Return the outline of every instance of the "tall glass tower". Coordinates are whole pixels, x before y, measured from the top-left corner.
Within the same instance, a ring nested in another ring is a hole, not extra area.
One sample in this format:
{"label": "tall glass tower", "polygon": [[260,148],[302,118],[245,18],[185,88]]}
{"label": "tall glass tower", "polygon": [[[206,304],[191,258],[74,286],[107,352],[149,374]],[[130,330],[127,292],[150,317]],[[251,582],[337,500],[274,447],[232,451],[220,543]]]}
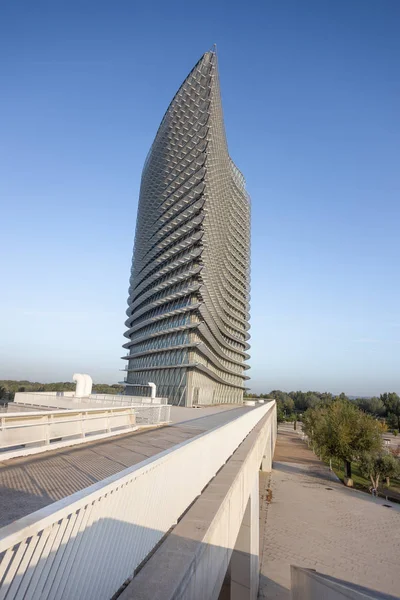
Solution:
{"label": "tall glass tower", "polygon": [[146,395],[147,388],[140,386],[153,381],[157,386],[157,396],[168,396],[170,403],[186,406],[201,404],[242,403],[247,366],[250,272],[250,201],[245,189],[244,178],[229,156],[225,132],[221,102],[216,53],[211,51],[205,53],[186,78],[167,109],[145,162],[142,176],[128,301],[126,343],[128,365],[126,381],[127,393],[133,395]]}

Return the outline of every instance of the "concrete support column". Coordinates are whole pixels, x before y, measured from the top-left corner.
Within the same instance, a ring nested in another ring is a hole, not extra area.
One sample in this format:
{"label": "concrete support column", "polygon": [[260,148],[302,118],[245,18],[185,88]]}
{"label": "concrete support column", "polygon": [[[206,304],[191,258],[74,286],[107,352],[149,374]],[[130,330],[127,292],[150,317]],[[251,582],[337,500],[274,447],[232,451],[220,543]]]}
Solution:
{"label": "concrete support column", "polygon": [[231,579],[230,592],[230,600],[257,600],[259,584],[259,478],[257,472],[252,492],[247,503],[246,509],[233,552],[231,557],[230,566]]}

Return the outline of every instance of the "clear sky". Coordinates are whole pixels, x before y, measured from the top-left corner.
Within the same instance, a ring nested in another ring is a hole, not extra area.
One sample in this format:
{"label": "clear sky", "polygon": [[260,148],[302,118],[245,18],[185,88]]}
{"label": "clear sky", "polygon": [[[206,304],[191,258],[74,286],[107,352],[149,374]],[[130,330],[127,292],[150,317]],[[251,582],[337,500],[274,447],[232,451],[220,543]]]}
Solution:
{"label": "clear sky", "polygon": [[95,381],[115,383],[121,379],[125,311],[141,170],[161,118],[176,90],[201,54],[217,42],[225,121],[231,156],[245,175],[252,200],[252,314],[251,387],[253,391],[311,389],[369,395],[389,390],[400,392],[400,167],[400,1],[391,0],[214,1],[210,3],[120,0],[116,2],[80,0],[36,2],[14,0],[0,3],[0,377],[46,381],[70,380],[74,371],[89,372]]}

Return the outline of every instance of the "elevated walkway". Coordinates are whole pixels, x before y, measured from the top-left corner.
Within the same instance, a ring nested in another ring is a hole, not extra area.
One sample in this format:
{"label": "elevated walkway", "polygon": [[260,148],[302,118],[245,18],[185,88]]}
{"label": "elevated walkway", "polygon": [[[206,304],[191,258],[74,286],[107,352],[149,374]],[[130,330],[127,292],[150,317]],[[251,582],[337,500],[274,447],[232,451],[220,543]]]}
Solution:
{"label": "elevated walkway", "polygon": [[100,481],[197,435],[229,421],[238,416],[249,412],[248,408],[235,408],[223,407],[208,409],[182,409],[171,407],[173,425],[143,432],[121,434],[103,441],[88,442],[78,447],[65,448],[31,456],[12,459],[2,463],[0,453],[0,528],[22,517]]}
{"label": "elevated walkway", "polygon": [[[41,478],[41,496],[42,508],[15,521],[0,530],[0,574],[1,598],[5,600],[29,599],[108,600],[123,591],[124,584],[142,575],[144,565],[164,539],[169,544],[166,553],[157,562],[156,578],[160,580],[165,569],[165,582],[169,577],[181,579],[185,595],[171,597],[218,599],[227,570],[231,570],[231,589],[240,591],[241,599],[256,600],[258,585],[258,494],[259,468],[270,469],[276,434],[276,410],[275,401],[263,405],[216,412],[144,434],[126,436],[132,445],[128,447],[121,443],[125,436],[118,436],[114,450],[107,441],[101,453],[97,443],[74,451],[80,458],[66,463],[75,467],[69,481],[79,490],[63,498],[68,491],[63,485],[67,477],[63,469],[65,463],[53,465],[57,475],[35,457],[33,470],[28,463],[20,464],[20,471],[14,475],[28,474],[27,486],[33,471]],[[172,530],[176,536],[186,522],[190,519],[188,539],[196,547],[179,549],[182,560],[174,563],[178,570],[168,568],[168,562],[174,552]],[[60,500],[52,503],[51,494],[59,494]],[[52,458],[48,453],[40,459],[45,462]],[[87,477],[96,481],[87,488]],[[108,469],[118,471],[105,478]],[[95,455],[81,456],[86,449]],[[129,461],[134,464],[123,469]],[[137,454],[135,460],[129,453]]]}

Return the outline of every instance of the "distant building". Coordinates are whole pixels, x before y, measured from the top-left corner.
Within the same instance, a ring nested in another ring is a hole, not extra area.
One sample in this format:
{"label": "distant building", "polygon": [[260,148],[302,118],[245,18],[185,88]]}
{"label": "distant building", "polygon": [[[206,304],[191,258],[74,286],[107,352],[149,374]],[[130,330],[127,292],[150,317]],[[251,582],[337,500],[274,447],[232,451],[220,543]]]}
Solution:
{"label": "distant building", "polygon": [[145,162],[142,177],[128,301],[126,343],[128,365],[126,381],[128,395],[143,395],[147,390],[140,385],[155,382],[158,396],[167,396],[172,403],[182,405],[242,402],[245,385],[248,354],[250,263],[250,201],[245,189],[244,178],[229,156],[223,120],[216,55],[213,50],[205,53],[184,81],[167,109]]}

